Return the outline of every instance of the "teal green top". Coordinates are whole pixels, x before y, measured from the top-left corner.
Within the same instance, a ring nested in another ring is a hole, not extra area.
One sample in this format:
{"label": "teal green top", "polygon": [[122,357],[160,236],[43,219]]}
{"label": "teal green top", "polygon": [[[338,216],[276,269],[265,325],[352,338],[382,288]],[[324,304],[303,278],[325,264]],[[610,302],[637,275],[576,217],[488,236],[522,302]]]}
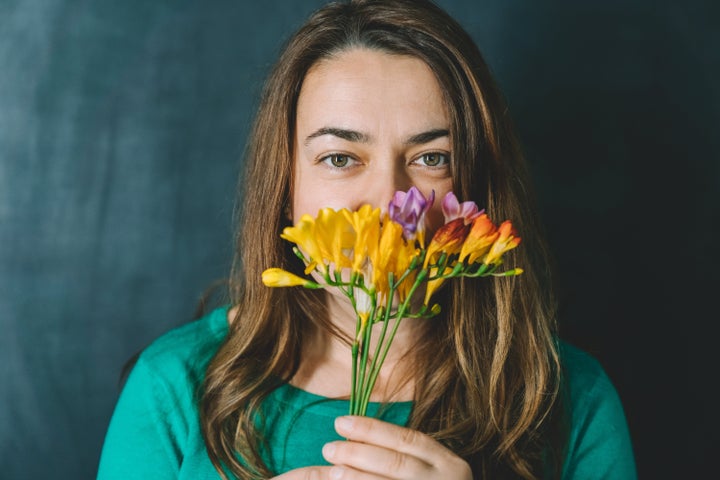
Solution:
{"label": "teal green top", "polygon": [[[155,341],[141,354],[122,391],[108,429],[102,452],[97,479],[102,480],[164,479],[199,480],[220,478],[209,460],[199,425],[198,393],[208,364],[228,333],[227,308],[220,308],[200,319],[171,331]],[[570,394],[571,418],[570,442],[562,478],[588,480],[597,479],[636,480],[634,459],[625,417],[617,393],[598,362],[576,348],[563,344],[561,350]],[[263,410],[266,420],[264,431],[270,449],[262,455],[268,467],[277,473],[308,465],[327,465],[321,454],[322,445],[330,441],[340,439],[333,427],[335,417],[347,414],[349,401],[329,399],[283,384],[264,401]],[[368,414],[399,425],[406,425],[413,402],[398,402],[379,408],[381,404],[371,403]]]}

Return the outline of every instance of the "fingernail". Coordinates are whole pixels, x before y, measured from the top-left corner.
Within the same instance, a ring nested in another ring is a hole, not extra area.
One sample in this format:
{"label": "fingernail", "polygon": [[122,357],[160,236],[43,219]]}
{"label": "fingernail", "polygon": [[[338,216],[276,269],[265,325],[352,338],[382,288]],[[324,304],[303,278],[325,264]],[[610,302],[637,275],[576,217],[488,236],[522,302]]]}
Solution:
{"label": "fingernail", "polygon": [[336,430],[340,433],[350,433],[353,428],[354,420],[350,417],[342,416],[344,417],[339,417],[335,420],[335,424]]}
{"label": "fingernail", "polygon": [[322,450],[323,456],[329,459],[333,457],[336,451],[336,445],[333,443],[328,443],[323,446]]}
{"label": "fingernail", "polygon": [[331,479],[336,479],[334,480],[340,479],[342,478],[345,472],[344,468],[339,466],[335,466],[330,469],[329,475]]}

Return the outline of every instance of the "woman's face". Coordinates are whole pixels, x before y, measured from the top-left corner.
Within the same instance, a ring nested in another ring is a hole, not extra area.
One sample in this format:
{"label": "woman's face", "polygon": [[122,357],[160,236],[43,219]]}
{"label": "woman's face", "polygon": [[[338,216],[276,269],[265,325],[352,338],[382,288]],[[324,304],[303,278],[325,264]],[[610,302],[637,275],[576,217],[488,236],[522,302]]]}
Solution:
{"label": "woman's face", "polygon": [[442,223],[441,198],[453,188],[450,169],[451,151],[448,116],[439,85],[428,66],[416,57],[393,55],[366,49],[352,49],[314,65],[305,77],[297,104],[292,214],[295,222],[305,213],[314,216],[324,207],[357,209],[366,202],[385,211],[394,192],[415,186],[427,197],[433,189],[437,200],[428,216],[431,231]]}

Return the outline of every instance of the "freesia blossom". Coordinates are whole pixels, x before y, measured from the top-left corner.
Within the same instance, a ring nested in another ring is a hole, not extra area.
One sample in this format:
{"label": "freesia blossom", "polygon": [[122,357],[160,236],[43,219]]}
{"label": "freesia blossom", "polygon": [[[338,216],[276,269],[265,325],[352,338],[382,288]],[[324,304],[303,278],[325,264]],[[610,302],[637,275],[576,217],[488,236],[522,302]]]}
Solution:
{"label": "freesia blossom", "polygon": [[296,244],[306,257],[308,262],[304,273],[308,274],[318,267],[324,275],[327,270],[320,247],[315,235],[315,218],[305,213],[294,226],[285,228],[280,236],[284,239]]}
{"label": "freesia blossom", "polygon": [[355,302],[355,310],[360,319],[360,326],[358,330],[358,338],[364,334],[364,331],[367,326],[368,320],[372,310],[372,297],[361,288],[355,287],[353,291]]}
{"label": "freesia blossom", "polygon": [[463,261],[467,258],[470,265],[489,251],[491,246],[499,236],[497,228],[490,220],[486,214],[482,213],[474,219],[469,233],[465,241],[462,246],[459,256],[459,261]]}
{"label": "freesia blossom", "polygon": [[498,229],[499,236],[495,241],[483,261],[486,264],[499,264],[503,254],[519,245],[521,238],[517,237],[517,233],[510,221],[505,220]]}
{"label": "freesia blossom", "polygon": [[403,226],[404,239],[412,241],[418,238],[420,244],[424,245],[425,220],[426,214],[434,202],[434,192],[433,190],[427,200],[417,188],[413,186],[407,192],[397,191],[394,195],[388,207],[388,213],[391,220]]}
{"label": "freesia blossom", "polygon": [[424,265],[426,267],[431,263],[437,260],[439,256],[443,253],[451,255],[459,252],[466,237],[470,227],[466,225],[463,218],[458,218],[445,224],[436,231],[427,249]]}
{"label": "freesia blossom", "polygon": [[336,269],[340,269],[346,267],[351,267],[351,262],[345,252],[353,248],[355,240],[355,234],[350,223],[345,215],[331,208],[322,208],[317,217],[314,231],[316,240],[320,246],[321,254],[324,259],[332,261]]}
{"label": "freesia blossom", "polygon": [[[429,305],[431,297],[444,282],[446,280],[443,278],[437,278],[428,281],[426,286],[426,290],[423,305]],[[437,274],[438,268],[430,268],[430,275],[433,276]]]}
{"label": "freesia blossom", "polygon": [[262,280],[264,285],[271,287],[278,287],[301,286],[312,288],[317,288],[320,286],[312,281],[301,277],[279,268],[269,268],[262,272]]}
{"label": "freesia blossom", "polygon": [[346,209],[341,210],[343,214],[355,232],[355,243],[353,247],[353,251],[352,268],[354,272],[361,272],[366,268],[367,258],[375,256],[378,247],[380,231],[380,208],[373,209],[370,205],[366,204],[356,211],[352,212]]}
{"label": "freesia blossom", "polygon": [[473,220],[484,212],[484,210],[479,210],[477,204],[471,201],[467,201],[460,203],[453,192],[448,192],[443,199],[442,204],[442,210],[444,215],[445,223],[450,222],[458,218],[463,218],[465,223],[466,224],[470,224]]}
{"label": "freesia blossom", "polygon": [[380,295],[386,296],[389,291],[388,274],[391,273],[397,278],[406,270],[417,253],[413,243],[406,242],[403,237],[404,231],[403,227],[399,224],[391,221],[387,221],[382,224],[380,237],[378,246],[370,257],[370,261],[372,266],[372,284],[377,290]]}

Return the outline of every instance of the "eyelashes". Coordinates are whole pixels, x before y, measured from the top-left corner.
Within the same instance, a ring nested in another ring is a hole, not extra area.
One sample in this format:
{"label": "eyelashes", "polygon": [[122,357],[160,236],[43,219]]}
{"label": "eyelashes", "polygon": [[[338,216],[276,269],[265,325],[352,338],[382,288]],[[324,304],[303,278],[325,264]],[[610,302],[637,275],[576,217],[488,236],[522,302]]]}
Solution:
{"label": "eyelashes", "polygon": [[420,155],[413,163],[417,163],[421,161],[425,166],[430,167],[444,167],[449,165],[450,159],[449,155],[441,152],[433,152]]}
{"label": "eyelashes", "polygon": [[358,161],[354,159],[349,155],[345,154],[335,153],[322,157],[319,161],[319,163],[322,163],[332,168],[343,169],[354,165],[358,163]]}
{"label": "eyelashes", "polygon": [[[409,164],[414,165],[437,169],[446,167],[450,165],[450,153],[435,151],[422,154],[414,158]],[[322,164],[330,168],[335,169],[342,170],[351,168],[361,163],[351,155],[343,153],[332,153],[318,158],[317,163]]]}

